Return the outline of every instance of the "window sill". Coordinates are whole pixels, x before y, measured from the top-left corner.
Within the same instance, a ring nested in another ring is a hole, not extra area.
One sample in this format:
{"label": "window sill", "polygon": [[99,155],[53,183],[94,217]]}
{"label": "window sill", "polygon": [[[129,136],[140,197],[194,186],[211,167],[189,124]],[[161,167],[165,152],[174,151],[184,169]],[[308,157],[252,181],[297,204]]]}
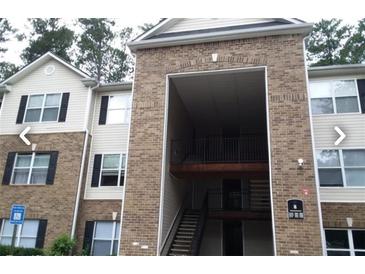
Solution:
{"label": "window sill", "polygon": [[357,112],[352,112],[350,113],[336,113],[320,114],[312,114],[312,117],[325,117],[338,116],[342,116],[345,115],[343,116],[357,115],[361,115],[365,113]]}
{"label": "window sill", "polygon": [[15,186],[13,187],[24,186],[22,187],[27,186],[25,187],[31,186],[35,186],[39,187],[44,186],[50,186],[46,184],[10,184],[7,186],[13,186],[11,187]]}
{"label": "window sill", "polygon": [[365,186],[341,186],[343,187],[337,186],[320,186],[320,189],[352,189],[365,190]]}

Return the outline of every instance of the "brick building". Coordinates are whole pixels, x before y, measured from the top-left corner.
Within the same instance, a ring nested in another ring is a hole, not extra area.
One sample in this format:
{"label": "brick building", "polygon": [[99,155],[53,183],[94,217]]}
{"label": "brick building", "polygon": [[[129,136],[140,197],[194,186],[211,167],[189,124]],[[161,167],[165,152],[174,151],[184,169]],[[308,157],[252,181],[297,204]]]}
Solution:
{"label": "brick building", "polygon": [[[49,52],[0,84],[0,92],[3,96],[0,112],[0,229],[0,244],[7,244],[11,241],[13,226],[8,223],[11,204],[25,204],[27,209],[26,222],[17,228],[17,246],[46,247],[60,234],[65,233],[77,239],[77,249],[95,255],[365,255],[365,249],[365,115],[365,65],[355,65],[307,68],[304,56],[304,40],[313,26],[297,19],[166,19],[128,45],[136,57],[134,82],[101,84]],[[18,135],[26,129],[30,145],[25,144]]]}

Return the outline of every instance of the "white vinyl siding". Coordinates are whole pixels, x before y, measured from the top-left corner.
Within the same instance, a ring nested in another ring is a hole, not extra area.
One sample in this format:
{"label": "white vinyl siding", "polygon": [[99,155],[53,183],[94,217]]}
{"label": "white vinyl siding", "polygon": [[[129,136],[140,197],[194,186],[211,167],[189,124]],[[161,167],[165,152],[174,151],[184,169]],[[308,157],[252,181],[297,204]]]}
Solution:
{"label": "white vinyl siding", "polygon": [[175,24],[163,32],[164,33],[176,32],[191,31],[203,29],[220,28],[242,25],[261,23],[269,22],[273,20],[268,19],[258,18],[184,18],[179,21]]}
{"label": "white vinyl siding", "polygon": [[129,123],[125,124],[111,124],[99,125],[100,107],[102,96],[121,95],[131,94],[131,91],[120,92],[117,91],[113,92],[99,92],[95,97],[94,110],[91,133],[92,137],[87,177],[85,192],[85,199],[122,199],[123,187],[112,186],[108,187],[96,188],[91,188],[91,182],[93,169],[94,157],[97,154],[127,154]]}
{"label": "white vinyl siding", "polygon": [[354,188],[334,187],[321,187],[320,190],[320,198],[321,202],[365,202],[365,189],[363,188]]}
{"label": "white vinyl siding", "polygon": [[[365,115],[360,113],[340,113],[338,114],[331,114],[313,115],[312,120],[313,125],[314,145],[316,150],[325,149],[333,150],[344,149],[365,149]],[[365,188],[353,187],[349,188],[341,187],[320,187],[320,198],[321,202],[343,202],[347,203],[356,202],[365,202]],[[332,77],[311,79],[310,82],[318,82],[338,80],[364,79],[365,75],[351,75],[344,77]],[[346,138],[337,146],[334,145],[335,141],[339,138],[339,134],[333,128],[337,126],[346,134]]]}
{"label": "white vinyl siding", "polygon": [[[72,132],[83,131],[85,119],[88,90],[81,82],[82,77],[77,74],[65,66],[55,60],[51,60],[20,80],[12,86],[12,91],[6,94],[6,102],[2,105],[2,109],[0,119],[0,134],[18,134],[23,130],[25,125],[31,126],[31,134],[40,133],[67,132]],[[53,93],[70,93],[66,121],[61,123],[57,122],[28,122],[24,124],[16,124],[17,115],[19,107],[20,101],[22,95],[50,94]],[[55,71],[52,75],[47,75],[43,72],[48,65],[54,65]]]}
{"label": "white vinyl siding", "polygon": [[335,142],[339,137],[338,133],[334,129],[334,127],[337,126],[346,134],[346,138],[341,142],[340,146],[344,148],[345,147],[365,147],[365,114],[340,114],[330,116],[332,115],[315,116],[312,118],[313,122],[313,126],[315,145],[317,148],[322,147],[333,147]]}

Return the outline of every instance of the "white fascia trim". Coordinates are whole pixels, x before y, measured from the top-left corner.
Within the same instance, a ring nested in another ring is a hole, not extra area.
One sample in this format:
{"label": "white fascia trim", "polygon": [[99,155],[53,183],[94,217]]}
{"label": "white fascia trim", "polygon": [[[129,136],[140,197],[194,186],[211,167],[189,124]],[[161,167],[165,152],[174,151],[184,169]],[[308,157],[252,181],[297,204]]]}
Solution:
{"label": "white fascia trim", "polygon": [[330,66],[312,67],[308,69],[308,73],[310,78],[314,78],[329,77],[333,76],[350,75],[358,75],[365,74],[365,64],[353,64],[349,65],[336,65]]}
{"label": "white fascia trim", "polygon": [[31,71],[31,68],[47,59],[53,59],[59,62],[78,74],[84,78],[90,78],[90,76],[61,59],[50,52],[47,52],[42,56],[37,59],[31,63],[27,65],[19,71],[7,79],[0,83],[0,85],[4,85],[9,82],[10,82],[18,77],[22,74],[26,74],[26,72]]}
{"label": "white fascia trim", "polygon": [[167,29],[174,24],[183,19],[184,18],[170,18],[168,19],[167,19],[158,24],[154,27],[140,36],[138,37],[133,41],[130,43],[138,42],[152,36],[157,33],[160,32],[162,32]]}
{"label": "white fascia trim", "polygon": [[298,24],[278,26],[260,27],[253,28],[240,30],[220,31],[208,33],[200,34],[196,34],[186,35],[175,37],[161,38],[146,40],[137,40],[127,44],[131,51],[134,51],[140,49],[153,48],[171,46],[183,45],[201,43],[219,41],[240,39],[249,38],[268,36],[281,35],[293,34],[298,33],[304,33],[306,34],[310,32],[312,28],[312,24],[306,23]]}

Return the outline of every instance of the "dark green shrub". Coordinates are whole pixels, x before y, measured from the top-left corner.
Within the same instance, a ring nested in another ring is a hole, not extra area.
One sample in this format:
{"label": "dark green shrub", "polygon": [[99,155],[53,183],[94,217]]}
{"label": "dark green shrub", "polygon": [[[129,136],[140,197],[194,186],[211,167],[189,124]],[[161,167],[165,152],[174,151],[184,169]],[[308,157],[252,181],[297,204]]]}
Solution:
{"label": "dark green shrub", "polygon": [[43,250],[42,249],[32,248],[12,247],[10,246],[0,246],[0,256],[43,256],[44,254]]}
{"label": "dark green shrub", "polygon": [[56,238],[51,247],[47,255],[54,256],[68,256],[72,255],[73,248],[74,248],[76,243],[74,239],[73,241],[68,235],[64,234]]}

